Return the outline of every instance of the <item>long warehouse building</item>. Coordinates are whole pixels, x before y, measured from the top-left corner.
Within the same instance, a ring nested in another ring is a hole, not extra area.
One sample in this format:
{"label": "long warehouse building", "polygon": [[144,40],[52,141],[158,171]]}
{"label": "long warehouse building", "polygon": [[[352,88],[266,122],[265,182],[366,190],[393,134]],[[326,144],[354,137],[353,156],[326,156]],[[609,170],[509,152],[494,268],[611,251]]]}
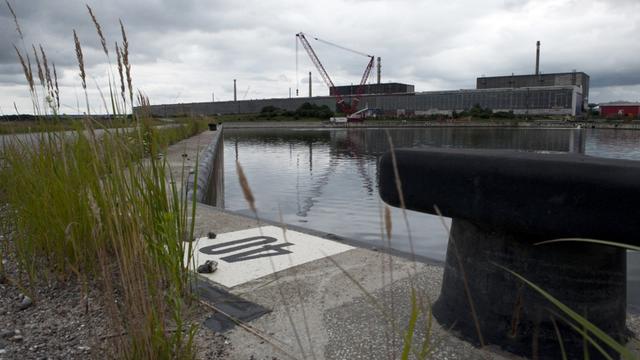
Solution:
{"label": "long warehouse building", "polygon": [[[477,105],[497,111],[511,111],[516,114],[576,116],[582,114],[584,103],[584,87],[579,85],[517,87],[421,92],[413,92],[401,94],[392,94],[362,95],[360,108],[369,108],[371,113],[392,116],[414,116],[436,114],[450,114],[467,110]],[[319,97],[304,97],[251,100],[153,105],[149,109],[152,115],[162,117],[189,115],[241,114],[258,113],[266,106],[274,106],[285,110],[294,111],[306,102],[321,105],[326,105],[336,110],[336,97],[326,96]],[[351,96],[343,96],[347,101]]]}

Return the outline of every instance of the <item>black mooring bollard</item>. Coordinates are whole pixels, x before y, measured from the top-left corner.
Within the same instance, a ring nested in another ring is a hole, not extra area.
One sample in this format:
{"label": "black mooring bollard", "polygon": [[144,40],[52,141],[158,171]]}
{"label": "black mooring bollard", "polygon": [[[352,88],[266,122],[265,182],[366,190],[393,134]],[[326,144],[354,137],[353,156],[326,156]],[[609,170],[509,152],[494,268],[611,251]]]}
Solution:
{"label": "black mooring bollard", "polygon": [[217,127],[216,123],[208,123],[209,130],[212,131],[216,131]]}
{"label": "black mooring bollard", "polygon": [[[597,158],[575,154],[545,154],[498,150],[442,149],[400,150],[396,151],[397,168],[407,209],[435,214],[434,205],[446,216],[453,219],[441,293],[433,308],[434,316],[447,328],[452,327],[464,338],[478,344],[479,338],[464,284],[466,279],[484,343],[498,345],[516,354],[546,359],[562,358],[554,321],[559,328],[568,358],[582,358],[584,338],[564,321],[569,317],[504,268],[520,274],[593,323],[619,343],[626,343],[626,253],[622,248],[579,242],[534,245],[541,241],[563,238],[599,239],[637,245],[640,241],[637,208],[640,203],[640,162]],[[379,186],[382,199],[393,206],[400,205],[391,155],[386,153],[379,163]],[[605,358],[592,346],[588,347],[592,359]],[[600,343],[614,358],[615,352]]]}

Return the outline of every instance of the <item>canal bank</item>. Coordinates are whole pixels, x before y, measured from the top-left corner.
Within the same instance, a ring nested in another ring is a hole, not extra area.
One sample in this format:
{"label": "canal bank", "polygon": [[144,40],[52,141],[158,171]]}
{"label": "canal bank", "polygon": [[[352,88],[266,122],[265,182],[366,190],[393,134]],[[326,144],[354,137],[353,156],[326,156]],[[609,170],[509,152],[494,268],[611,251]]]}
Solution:
{"label": "canal bank", "polygon": [[[411,288],[415,289],[425,304],[437,300],[440,290],[443,268],[441,264],[423,259],[418,262],[411,261],[410,256],[389,252],[347,239],[340,239],[331,234],[289,226],[289,237],[284,233],[282,239],[277,239],[272,245],[294,244],[281,248],[291,251],[285,255],[289,258],[282,267],[271,261],[263,262],[264,271],[256,276],[233,281],[227,286],[215,282],[215,276],[229,270],[239,274],[248,272],[248,267],[234,267],[223,261],[219,261],[219,270],[202,281],[225,293],[237,296],[232,300],[250,309],[261,308],[264,314],[244,324],[225,331],[225,351],[227,358],[287,358],[289,353],[297,358],[397,358],[402,350],[402,333],[409,323],[411,311]],[[264,236],[269,231],[266,227],[274,224],[198,203],[196,211],[196,236],[203,247],[219,246],[234,240],[234,233],[243,239],[250,235]],[[459,339],[442,328],[434,321],[431,335],[434,358],[514,358],[493,345],[481,350]],[[216,133],[207,132],[170,147],[167,157],[177,164],[185,160],[194,162],[198,149],[204,152],[206,141],[214,138]],[[299,241],[314,241],[318,239],[346,247],[330,256],[321,257],[300,263],[296,263],[297,249],[305,247]],[[230,297],[219,293],[208,300],[216,307],[224,306]],[[628,327],[635,332],[640,330],[638,316],[628,315]],[[199,348],[208,347],[209,336],[199,335]],[[425,331],[417,332],[414,343],[423,341]],[[211,321],[212,312],[205,314],[203,321],[210,324],[219,320]],[[210,232],[217,233],[217,239],[205,239]],[[424,329],[425,322],[419,322],[417,328]],[[302,239],[292,240],[300,232]],[[199,332],[212,331],[205,326]]]}
{"label": "canal bank", "polygon": [[478,120],[464,119],[424,120],[413,118],[402,119],[384,120],[370,119],[360,123],[336,124],[323,120],[312,121],[306,120],[298,121],[294,120],[288,121],[233,121],[223,122],[226,129],[261,128],[385,128],[408,128],[443,127],[467,127],[490,128],[537,128],[570,129],[574,128],[597,129],[640,130],[640,121],[605,121],[601,120],[593,121],[536,120],[525,121],[519,120]]}

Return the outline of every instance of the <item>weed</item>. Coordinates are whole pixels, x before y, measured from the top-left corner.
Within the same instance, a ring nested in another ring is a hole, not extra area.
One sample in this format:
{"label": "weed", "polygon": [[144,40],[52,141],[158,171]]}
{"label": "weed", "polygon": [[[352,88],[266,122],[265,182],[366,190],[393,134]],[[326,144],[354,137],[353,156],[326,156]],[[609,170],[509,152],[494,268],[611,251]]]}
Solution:
{"label": "weed", "polygon": [[[3,143],[0,179],[3,185],[0,201],[11,209],[2,214],[3,220],[14,225],[12,254],[25,274],[18,282],[33,290],[50,272],[62,279],[99,280],[102,284],[104,300],[113,329],[124,335],[110,338],[115,357],[136,358],[191,358],[195,357],[193,342],[196,326],[185,321],[184,314],[190,298],[190,283],[189,268],[193,225],[188,216],[196,204],[186,198],[184,188],[178,188],[161,153],[169,145],[206,129],[206,120],[192,120],[157,128],[152,120],[135,113],[136,125],[132,128],[123,128],[128,122],[126,113],[114,113],[107,125],[117,125],[111,129],[100,128],[102,124],[86,116],[82,121],[66,122],[58,116],[38,118],[38,129],[44,131],[25,137],[13,137]],[[44,49],[38,54],[34,45],[39,79],[43,88],[48,88],[48,97],[58,98],[57,77],[54,66],[55,85],[51,80]],[[28,54],[23,54],[16,48],[33,98],[35,115],[40,115]],[[75,50],[86,98],[86,78],[84,59],[78,34],[74,31]],[[121,22],[124,41],[123,62],[131,92],[130,65],[128,61],[128,42]],[[96,18],[89,7],[90,15],[107,55],[106,42]],[[75,127],[71,132],[58,132],[60,126]],[[119,103],[119,97],[111,94],[111,104]],[[148,104],[148,98],[140,96],[141,105]],[[87,97],[87,115],[90,107]]]}

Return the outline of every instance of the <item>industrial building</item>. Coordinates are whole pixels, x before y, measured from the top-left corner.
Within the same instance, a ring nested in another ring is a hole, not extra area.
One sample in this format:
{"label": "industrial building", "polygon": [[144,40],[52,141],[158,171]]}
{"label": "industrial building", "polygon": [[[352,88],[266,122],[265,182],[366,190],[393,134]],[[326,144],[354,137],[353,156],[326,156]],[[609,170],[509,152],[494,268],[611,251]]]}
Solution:
{"label": "industrial building", "polygon": [[581,87],[582,99],[582,110],[586,110],[588,106],[589,90],[589,85],[590,77],[583,72],[568,72],[566,73],[532,74],[530,75],[510,75],[506,76],[482,77],[477,78],[476,85],[476,89],[518,88],[541,87],[576,86]]}
{"label": "industrial building", "polygon": [[[391,116],[414,116],[436,114],[451,115],[454,111],[459,112],[469,109],[477,105],[497,111],[511,111],[516,114],[541,115],[557,115],[576,116],[582,113],[582,91],[580,86],[547,86],[541,87],[457,90],[447,91],[416,92],[400,94],[362,95],[359,107],[371,109],[373,113]],[[173,116],[193,114],[200,115],[259,113],[264,106],[272,106],[286,110],[294,111],[305,102],[336,108],[336,99],[332,96],[277,98],[271,99],[156,105],[151,106],[151,113],[156,116]],[[351,96],[344,96],[348,102]]]}
{"label": "industrial building", "polygon": [[[369,84],[363,85],[362,94],[387,94],[410,93],[416,92],[414,85],[398,83],[377,83],[375,84]],[[358,85],[349,85],[345,86],[339,86],[331,87],[329,93],[330,96],[343,95],[341,96],[355,95],[358,91]]]}
{"label": "industrial building", "polygon": [[614,102],[612,103],[606,103],[600,104],[600,113],[602,117],[610,118],[614,117],[627,118],[640,118],[640,103],[628,102]]}

